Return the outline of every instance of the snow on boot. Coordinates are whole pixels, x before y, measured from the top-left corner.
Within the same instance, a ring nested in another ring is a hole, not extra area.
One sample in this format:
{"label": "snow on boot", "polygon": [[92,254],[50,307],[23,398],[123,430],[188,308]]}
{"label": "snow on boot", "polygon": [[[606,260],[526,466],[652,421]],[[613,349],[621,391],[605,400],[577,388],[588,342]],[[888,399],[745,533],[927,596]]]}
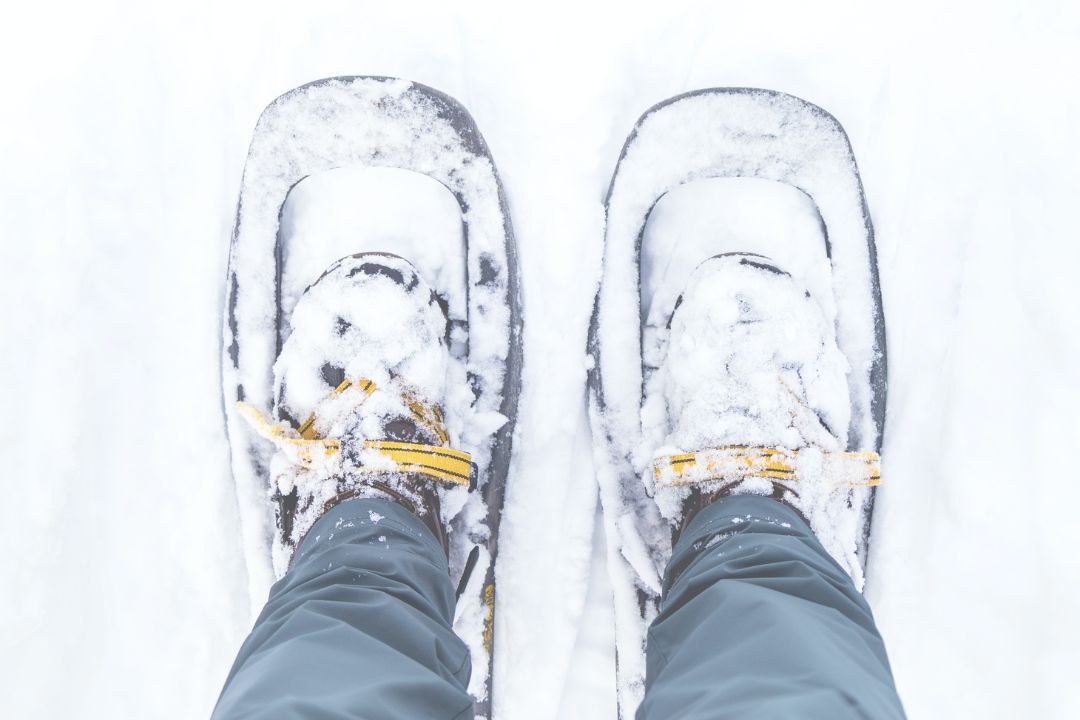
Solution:
{"label": "snow on boot", "polygon": [[448,320],[442,301],[411,264],[395,255],[364,253],[340,259],[306,290],[293,311],[292,330],[274,366],[275,425],[249,406],[243,412],[261,432],[278,446],[271,463],[271,481],[278,507],[274,563],[279,572],[285,570],[294,549],[317,519],[337,503],[355,497],[382,497],[399,503],[422,520],[446,548],[448,535],[440,514],[438,486],[453,492],[466,492],[476,480],[469,454],[449,449],[453,441],[442,417],[448,358]]}
{"label": "snow on boot", "polygon": [[693,273],[670,318],[666,356],[647,386],[642,415],[654,438],[666,432],[646,478],[662,514],[682,529],[697,511],[717,498],[739,494],[761,494],[783,501],[805,517],[824,545],[852,573],[859,574],[851,512],[846,512],[851,486],[877,484],[879,476],[877,453],[845,453],[851,411],[847,384],[848,364],[837,345],[834,328],[808,290],[766,257],[736,252],[709,258]]}

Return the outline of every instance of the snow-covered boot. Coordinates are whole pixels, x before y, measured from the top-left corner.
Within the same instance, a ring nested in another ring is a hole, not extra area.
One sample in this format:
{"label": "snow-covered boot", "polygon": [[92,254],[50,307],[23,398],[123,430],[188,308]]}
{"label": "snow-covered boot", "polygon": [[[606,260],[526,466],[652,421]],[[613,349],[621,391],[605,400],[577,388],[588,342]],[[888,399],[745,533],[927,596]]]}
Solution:
{"label": "snow-covered boot", "polygon": [[853,550],[838,540],[855,535],[850,528],[836,527],[852,516],[845,512],[851,485],[878,483],[879,469],[877,453],[845,452],[851,410],[847,380],[848,364],[838,347],[834,327],[807,289],[767,257],[735,252],[710,258],[694,271],[670,318],[666,357],[646,397],[644,416],[667,426],[661,448],[654,450],[650,478],[660,510],[676,527],[684,529],[695,512],[722,496],[751,493],[770,496],[798,510],[832,554],[838,558]]}
{"label": "snow-covered boot", "polygon": [[446,548],[447,531],[440,513],[438,486],[469,486],[475,483],[475,470],[468,453],[449,449],[453,441],[442,416],[448,361],[448,320],[443,302],[409,262],[392,254],[363,253],[338,260],[303,293],[292,314],[290,332],[274,366],[275,424],[247,405],[244,416],[278,447],[269,473],[278,505],[275,565],[285,567],[293,550],[320,515],[343,500],[356,497],[381,497],[395,501],[419,517]]}

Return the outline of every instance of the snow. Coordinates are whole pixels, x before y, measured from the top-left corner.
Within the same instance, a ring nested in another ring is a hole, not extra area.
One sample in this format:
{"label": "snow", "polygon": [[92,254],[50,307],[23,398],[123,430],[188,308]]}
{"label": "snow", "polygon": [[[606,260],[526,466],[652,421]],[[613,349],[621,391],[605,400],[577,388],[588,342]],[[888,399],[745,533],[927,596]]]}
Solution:
{"label": "snow", "polygon": [[819,214],[808,196],[793,186],[770,180],[743,177],[700,180],[681,185],[665,194],[651,211],[642,242],[642,314],[649,327],[664,327],[670,317],[677,296],[702,259],[726,252],[748,252],[770,257],[783,257],[782,268],[800,279],[818,302],[829,303],[827,313],[835,314],[830,286],[831,276]]}
{"label": "snow", "polygon": [[425,175],[396,168],[340,168],[307,177],[290,191],[282,213],[283,249],[283,314],[288,316],[301,292],[333,262],[342,257],[359,252],[376,252],[389,246],[408,259],[451,305],[450,314],[458,319],[465,316],[464,298],[459,289],[466,284],[460,210],[452,194],[437,181]]}
{"label": "snow", "polygon": [[7,717],[206,717],[252,619],[220,406],[219,345],[226,249],[251,128],[266,102],[294,86],[335,73],[379,73],[411,78],[447,92],[468,106],[491,147],[505,183],[520,244],[526,312],[526,368],[499,577],[497,698],[499,718],[614,717],[611,590],[603,534],[595,527],[596,480],[584,403],[586,325],[599,265],[603,194],[625,135],[643,109],[678,92],[713,85],[771,87],[802,96],[834,113],[851,135],[876,229],[890,352],[889,411],[867,585],[911,717],[1076,717],[1080,696],[1072,675],[1079,659],[1078,486],[1058,460],[1080,444],[1075,373],[1080,364],[1075,210],[1080,100],[1063,85],[1080,62],[1077,8],[1062,2],[863,4],[576,3],[471,5],[468,12],[433,3],[375,9],[344,3],[187,3],[165,6],[115,1],[91,4],[13,6],[0,33],[4,101],[0,261],[2,430],[9,510],[0,529],[6,590],[0,594],[0,715]]}

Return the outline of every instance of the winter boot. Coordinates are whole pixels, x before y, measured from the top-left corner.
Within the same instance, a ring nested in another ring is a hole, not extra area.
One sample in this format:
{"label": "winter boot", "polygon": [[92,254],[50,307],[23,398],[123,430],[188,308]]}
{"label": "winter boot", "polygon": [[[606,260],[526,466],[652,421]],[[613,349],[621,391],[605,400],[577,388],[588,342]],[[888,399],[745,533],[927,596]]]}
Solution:
{"label": "winter boot", "polygon": [[667,435],[655,452],[648,478],[661,511],[674,525],[677,534],[701,508],[721,497],[740,494],[765,495],[786,503],[802,515],[834,556],[841,551],[832,538],[844,536],[835,525],[853,484],[876,484],[880,476],[877,453],[845,453],[851,409],[847,379],[848,365],[837,345],[833,324],[804,287],[769,259],[758,255],[738,253],[715,256],[694,271],[670,318],[667,350],[656,381],[646,399],[646,415],[666,416]]}
{"label": "winter boot", "polygon": [[399,257],[380,253],[364,253],[340,259],[303,293],[291,315],[291,330],[274,366],[276,424],[269,422],[250,406],[243,407],[245,417],[277,446],[270,472],[277,503],[278,538],[274,549],[275,566],[281,571],[308,530],[320,516],[342,500],[358,497],[381,497],[398,503],[419,517],[446,549],[448,532],[440,514],[439,487],[474,486],[475,469],[468,454],[450,449],[452,439],[442,416],[448,360],[448,320],[444,303],[410,263]]}

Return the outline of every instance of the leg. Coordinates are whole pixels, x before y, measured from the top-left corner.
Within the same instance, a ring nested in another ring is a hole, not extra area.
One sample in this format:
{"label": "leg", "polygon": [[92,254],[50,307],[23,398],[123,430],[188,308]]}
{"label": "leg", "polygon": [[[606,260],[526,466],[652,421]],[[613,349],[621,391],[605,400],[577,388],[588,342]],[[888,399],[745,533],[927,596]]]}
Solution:
{"label": "leg", "polygon": [[466,690],[471,670],[468,650],[451,629],[454,597],[443,549],[420,520],[396,503],[379,499],[352,499],[338,504],[317,521],[297,549],[288,572],[272,589],[267,603],[233,665],[213,715],[216,720],[239,718],[445,718],[472,717],[472,701]]}
{"label": "leg", "polygon": [[639,720],[650,718],[903,718],[904,714],[893,681],[885,649],[868,604],[797,513],[784,504],[762,496],[740,495],[718,500],[699,511],[676,543],[666,574],[662,609],[649,631],[646,694],[638,714]]}

